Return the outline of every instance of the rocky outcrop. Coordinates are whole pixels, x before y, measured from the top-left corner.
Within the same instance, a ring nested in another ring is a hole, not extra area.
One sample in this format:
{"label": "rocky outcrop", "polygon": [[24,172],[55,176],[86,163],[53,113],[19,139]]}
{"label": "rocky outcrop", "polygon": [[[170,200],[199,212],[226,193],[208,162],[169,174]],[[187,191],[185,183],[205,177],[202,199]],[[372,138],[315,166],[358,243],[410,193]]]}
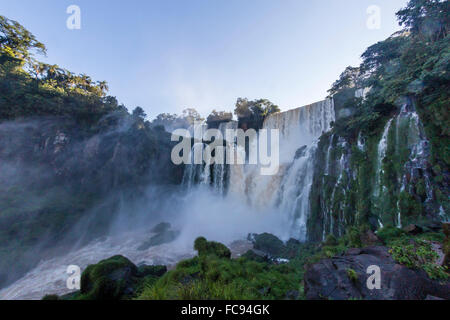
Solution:
{"label": "rocky outcrop", "polygon": [[140,283],[146,278],[159,278],[167,272],[166,266],[142,266],[138,268],[129,260],[122,256],[115,256],[108,259],[101,261],[97,264],[88,266],[81,276],[81,289],[78,298],[92,300],[111,300],[129,298],[135,296],[139,289]]}
{"label": "rocky outcrop", "polygon": [[[307,266],[304,279],[306,299],[326,299],[341,300],[356,299],[379,300],[424,300],[430,297],[445,299],[450,299],[450,282],[442,282],[431,280],[424,270],[412,270],[395,262],[389,253],[388,248],[381,246],[375,246],[362,249],[350,249],[342,256],[323,260],[317,263]],[[381,273],[381,288],[370,290],[366,284],[372,273],[367,273],[369,266],[379,266]]]}

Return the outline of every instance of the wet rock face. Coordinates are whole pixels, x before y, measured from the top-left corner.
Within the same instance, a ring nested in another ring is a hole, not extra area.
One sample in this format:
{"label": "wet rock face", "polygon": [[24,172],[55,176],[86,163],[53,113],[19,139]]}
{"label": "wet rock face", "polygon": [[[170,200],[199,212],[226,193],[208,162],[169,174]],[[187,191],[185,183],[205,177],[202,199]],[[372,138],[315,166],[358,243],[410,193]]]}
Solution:
{"label": "wet rock face", "polygon": [[[389,254],[388,248],[381,246],[375,246],[362,249],[350,249],[344,256],[323,260],[315,264],[307,266],[304,279],[305,283],[305,293],[307,299],[325,299],[342,300],[355,299],[378,300],[423,300],[430,296],[445,299],[450,299],[450,282],[441,283],[430,279],[424,270],[412,270],[396,263]],[[367,285],[367,281],[373,273],[367,273],[369,266],[379,266],[381,273],[381,289],[370,290]]]}

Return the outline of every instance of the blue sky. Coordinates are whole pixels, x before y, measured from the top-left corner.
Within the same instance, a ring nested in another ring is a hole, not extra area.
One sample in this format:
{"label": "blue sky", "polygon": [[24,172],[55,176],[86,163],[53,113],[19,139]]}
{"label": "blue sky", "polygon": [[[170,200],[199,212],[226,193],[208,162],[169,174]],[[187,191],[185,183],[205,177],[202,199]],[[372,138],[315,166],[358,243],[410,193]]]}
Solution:
{"label": "blue sky", "polygon": [[[212,109],[233,110],[237,97],[267,98],[285,110],[322,100],[329,88],[346,66],[360,64],[360,56],[367,47],[387,37],[399,29],[394,13],[406,5],[407,0],[151,0],[113,1],[109,0],[0,0],[0,14],[18,21],[35,34],[40,41],[46,44],[48,53],[46,60],[75,72],[89,74],[94,80],[107,80],[110,86],[110,94],[130,108],[142,106],[152,118],[162,112],[178,113],[186,107],[194,107],[205,117]],[[66,28],[67,7],[74,4],[81,8],[81,30],[70,30]],[[377,5],[381,10],[381,28],[376,31],[366,27],[369,16],[366,11],[370,5]]]}

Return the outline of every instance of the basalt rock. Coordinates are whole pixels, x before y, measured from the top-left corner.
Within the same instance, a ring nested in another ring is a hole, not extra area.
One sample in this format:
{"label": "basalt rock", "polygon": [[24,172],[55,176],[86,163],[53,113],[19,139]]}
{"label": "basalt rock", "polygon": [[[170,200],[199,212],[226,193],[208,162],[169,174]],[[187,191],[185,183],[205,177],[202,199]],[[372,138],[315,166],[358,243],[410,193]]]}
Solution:
{"label": "basalt rock", "polygon": [[[305,293],[307,299],[326,299],[341,300],[356,299],[379,300],[423,300],[431,296],[442,299],[450,299],[450,281],[442,282],[431,280],[424,270],[413,270],[396,263],[389,253],[388,248],[381,246],[375,246],[354,250],[350,250],[342,256],[323,260],[317,263],[307,266],[304,279],[305,283]],[[368,266],[378,266],[381,271],[381,289],[370,290],[367,285],[367,280],[372,274],[367,274]],[[349,277],[349,269],[354,277]]]}

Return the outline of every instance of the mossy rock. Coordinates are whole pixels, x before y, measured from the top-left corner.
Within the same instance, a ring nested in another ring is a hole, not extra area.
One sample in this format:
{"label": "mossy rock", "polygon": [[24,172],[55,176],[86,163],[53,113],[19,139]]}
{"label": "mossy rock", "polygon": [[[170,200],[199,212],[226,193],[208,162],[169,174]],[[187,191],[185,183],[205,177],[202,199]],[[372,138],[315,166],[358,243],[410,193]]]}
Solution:
{"label": "mossy rock", "polygon": [[229,248],[228,248],[224,245],[220,243],[212,241],[207,241],[204,237],[200,237],[195,240],[194,245],[194,249],[198,251],[198,255],[201,257],[202,256],[214,255],[218,257],[219,258],[223,258],[230,259],[231,257],[231,252]]}
{"label": "mossy rock", "polygon": [[115,256],[108,259],[101,261],[97,264],[88,266],[81,276],[81,290],[80,290],[83,299],[96,300],[114,300],[133,295],[133,282],[138,273],[138,268],[128,259],[122,256]]}
{"label": "mossy rock", "polygon": [[42,299],[42,300],[49,301],[55,301],[59,300],[59,296],[57,295],[51,294],[53,295],[45,295]]}
{"label": "mossy rock", "polygon": [[162,265],[153,266],[143,265],[138,268],[138,276],[140,277],[144,277],[151,276],[160,277],[164,275],[167,271],[167,267]]}
{"label": "mossy rock", "polygon": [[268,233],[264,233],[259,235],[253,235],[253,239],[254,249],[260,250],[269,254],[274,257],[284,257],[286,250],[286,248],[283,242],[277,237]]}

